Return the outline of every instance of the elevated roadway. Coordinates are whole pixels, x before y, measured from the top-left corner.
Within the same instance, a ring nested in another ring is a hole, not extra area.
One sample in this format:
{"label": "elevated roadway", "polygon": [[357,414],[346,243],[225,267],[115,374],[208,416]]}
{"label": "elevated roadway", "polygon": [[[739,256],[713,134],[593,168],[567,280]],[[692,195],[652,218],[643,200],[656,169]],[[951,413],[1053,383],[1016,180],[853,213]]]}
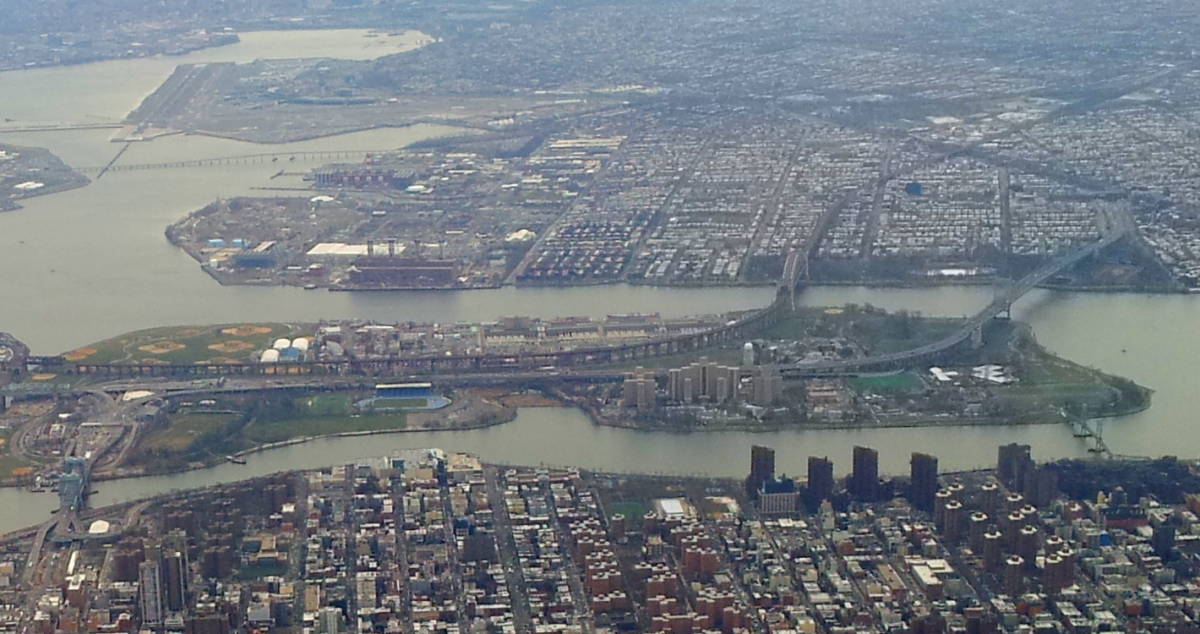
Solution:
{"label": "elevated roadway", "polygon": [[[435,354],[359,359],[338,359],[279,364],[248,363],[214,364],[106,364],[72,363],[61,357],[29,357],[26,370],[110,378],[166,377],[181,380],[191,378],[192,391],[208,393],[221,386],[209,383],[199,377],[254,378],[260,389],[263,380],[289,381],[310,377],[313,385],[355,380],[350,377],[453,377],[461,381],[474,374],[482,381],[506,379],[510,382],[556,374],[560,380],[590,380],[620,372],[615,370],[600,371],[599,376],[584,368],[635,363],[641,359],[685,353],[753,336],[792,310],[795,293],[807,275],[811,244],[788,253],[774,301],[765,308],[746,312],[715,327],[668,337],[608,346],[595,346],[565,350],[516,353],[480,353],[444,356]],[[1012,304],[1032,289],[1123,238],[1130,230],[1122,225],[1098,241],[1050,261],[999,291],[991,302],[951,334],[935,342],[902,352],[852,359],[781,366],[784,376],[828,375],[894,367],[946,351],[979,334],[988,321],[1007,312]],[[21,384],[0,387],[0,396],[30,396],[79,393],[81,389],[49,385]],[[241,382],[218,391],[236,391]]]}
{"label": "elevated roadway", "polygon": [[1048,262],[1019,280],[1001,290],[987,306],[966,321],[952,333],[937,341],[904,351],[858,358],[814,363],[785,365],[780,367],[785,376],[816,375],[900,366],[945,352],[978,335],[987,322],[1008,312],[1013,303],[1034,288],[1123,238],[1126,234],[1122,232],[1116,232],[1087,246]]}
{"label": "elevated roadway", "polygon": [[80,172],[91,173],[146,170],[185,169],[234,165],[275,163],[281,160],[291,161],[298,160],[327,160],[360,158],[367,155],[385,152],[387,150],[334,150],[331,151],[281,152],[252,154],[166,162],[129,164],[112,164],[105,166],[94,166],[75,168]]}

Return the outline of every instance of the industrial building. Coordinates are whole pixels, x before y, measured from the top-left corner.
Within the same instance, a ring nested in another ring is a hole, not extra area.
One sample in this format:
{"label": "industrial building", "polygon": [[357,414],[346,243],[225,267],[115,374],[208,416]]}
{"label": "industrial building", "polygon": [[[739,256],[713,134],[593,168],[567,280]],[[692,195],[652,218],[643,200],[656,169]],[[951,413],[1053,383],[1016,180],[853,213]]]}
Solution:
{"label": "industrial building", "polygon": [[460,262],[453,260],[436,260],[413,258],[366,256],[357,259],[348,271],[348,278],[342,286],[349,288],[403,289],[408,288],[449,288],[459,285]]}

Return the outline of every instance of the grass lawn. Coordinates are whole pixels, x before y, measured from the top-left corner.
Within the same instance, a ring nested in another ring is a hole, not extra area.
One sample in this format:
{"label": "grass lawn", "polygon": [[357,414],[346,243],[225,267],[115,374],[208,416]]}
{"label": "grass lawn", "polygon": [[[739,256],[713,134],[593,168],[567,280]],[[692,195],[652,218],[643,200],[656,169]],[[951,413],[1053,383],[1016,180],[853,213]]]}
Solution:
{"label": "grass lawn", "polygon": [[32,468],[36,466],[24,460],[7,454],[0,455],[0,478],[6,478],[14,476],[14,471],[24,469]]}
{"label": "grass lawn", "polygon": [[808,337],[848,337],[860,342],[875,354],[906,350],[936,341],[956,330],[961,324],[961,320],[912,316],[905,318],[900,315],[830,307],[826,308],[801,308],[763,331],[760,336],[767,339],[802,339]]}
{"label": "grass lawn", "polygon": [[260,561],[256,563],[243,566],[239,571],[237,577],[242,580],[249,580],[258,579],[269,576],[283,576],[288,570],[288,565],[280,563],[268,563]]}
{"label": "grass lawn", "polygon": [[171,418],[168,426],[153,431],[142,441],[142,447],[149,450],[162,450],[174,452],[186,451],[195,439],[207,432],[220,429],[236,416],[229,414],[202,414],[186,413]]}
{"label": "grass lawn", "polygon": [[850,380],[851,387],[859,392],[888,393],[909,393],[923,390],[926,384],[912,371],[899,372],[901,373],[882,375],[857,377]]}
{"label": "grass lawn", "polygon": [[647,511],[647,507],[643,503],[635,501],[622,501],[610,503],[608,510],[610,514],[622,514],[626,519],[627,526],[638,526],[641,524],[631,524],[630,522],[640,522]]}
{"label": "grass lawn", "polygon": [[353,396],[347,393],[332,393],[330,394],[322,394],[305,398],[297,398],[295,402],[299,414],[303,416],[314,417],[339,416],[347,416],[352,413]]}
{"label": "grass lawn", "polygon": [[997,392],[998,401],[1008,400],[1019,406],[1030,407],[1037,406],[1054,408],[1059,407],[1085,405],[1091,414],[1100,414],[1111,405],[1116,395],[1114,388],[1101,384],[1060,383],[1056,384],[1028,385],[1013,385]]}
{"label": "grass lawn", "polygon": [[883,354],[904,351],[937,341],[959,329],[962,321],[950,319],[932,319],[926,318],[915,320],[911,326],[911,330],[903,335],[899,333],[886,334],[886,330],[882,328],[874,331],[880,334],[876,337],[868,337],[868,344],[873,354]]}
{"label": "grass lawn", "polygon": [[244,435],[250,440],[257,443],[272,443],[299,437],[361,431],[373,431],[404,428],[405,416],[403,412],[355,415],[353,411],[354,393],[329,393],[294,399],[289,407],[284,407],[265,412],[244,429]]}
{"label": "grass lawn", "polygon": [[65,356],[72,361],[99,363],[115,363],[141,361],[149,359],[170,363],[218,362],[223,359],[241,361],[250,360],[280,337],[291,337],[296,335],[288,325],[277,323],[258,324],[232,324],[209,326],[162,327],[133,332],[67,352]]}
{"label": "grass lawn", "polygon": [[1022,349],[1023,361],[1023,375],[1020,383],[1000,391],[1000,397],[1028,403],[1038,403],[1052,407],[1064,407],[1077,410],[1086,406],[1088,415],[1103,415],[1125,412],[1145,406],[1149,398],[1148,392],[1130,382],[1056,356],[1037,345],[1027,345]]}
{"label": "grass lawn", "polygon": [[14,475],[12,470],[29,468],[35,465],[23,459],[10,454],[8,448],[8,439],[12,432],[9,430],[4,430],[0,432],[0,478],[6,478]]}
{"label": "grass lawn", "polygon": [[1084,367],[1053,356],[1039,350],[1034,353],[1031,358],[1032,363],[1028,363],[1025,369],[1024,383],[1036,384],[1083,383],[1097,383],[1099,378],[1097,372]]}
{"label": "grass lawn", "polygon": [[258,443],[272,443],[299,437],[323,435],[350,432],[391,430],[405,427],[405,416],[402,412],[376,415],[344,416],[301,417],[268,421],[256,421],[247,426],[244,431],[247,438]]}

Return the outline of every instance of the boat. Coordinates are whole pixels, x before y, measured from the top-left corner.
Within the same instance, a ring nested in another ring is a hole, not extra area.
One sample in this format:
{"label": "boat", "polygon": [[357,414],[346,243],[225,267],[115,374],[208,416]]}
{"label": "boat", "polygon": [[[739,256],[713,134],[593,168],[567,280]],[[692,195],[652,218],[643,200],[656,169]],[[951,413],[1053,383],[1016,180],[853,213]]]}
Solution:
{"label": "boat", "polygon": [[226,455],[226,460],[233,464],[244,465],[248,462],[243,458],[230,455]]}

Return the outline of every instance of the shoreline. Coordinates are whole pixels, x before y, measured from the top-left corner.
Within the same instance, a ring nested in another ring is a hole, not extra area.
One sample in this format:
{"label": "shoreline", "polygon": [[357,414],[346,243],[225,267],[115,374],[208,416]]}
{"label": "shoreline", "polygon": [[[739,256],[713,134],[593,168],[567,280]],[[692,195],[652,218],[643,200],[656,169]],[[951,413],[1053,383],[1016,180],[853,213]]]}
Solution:
{"label": "shoreline", "polygon": [[[311,31],[360,31],[382,33],[390,37],[396,37],[417,33],[429,40],[413,47],[383,54],[383,56],[398,54],[421,48],[430,44],[442,41],[443,37],[431,35],[418,28],[402,27],[392,27],[348,22],[340,25],[322,25],[314,20],[301,23],[275,22],[257,23],[250,21],[243,23],[234,22],[229,25],[236,29],[231,34],[234,39],[209,43],[191,48],[178,48],[176,53],[163,51],[154,54],[132,57],[117,55],[93,59],[6,68],[0,66],[0,73],[13,73],[51,69],[79,67],[110,62],[135,60],[181,58],[194,53],[231,46],[243,43],[242,36],[253,33]],[[303,58],[268,58],[266,59],[305,59]]]}
{"label": "shoreline", "polygon": [[[569,289],[616,285],[624,285],[662,289],[702,289],[717,290],[731,288],[771,288],[777,284],[769,282],[735,282],[704,284],[685,284],[651,283],[635,280],[595,280],[569,283],[547,283],[537,284],[505,282],[467,287],[415,287],[391,288],[318,286],[327,292],[368,293],[399,291],[456,292],[479,290],[490,290],[507,287],[527,289]],[[832,288],[859,287],[871,289],[908,290],[926,290],[944,288],[988,287],[996,284],[995,280],[973,282],[891,283],[884,281],[815,281],[805,285],[806,288]],[[1125,286],[1120,287],[1078,286],[1043,284],[1034,288],[1056,292],[1095,294],[1170,295],[1200,295],[1200,288],[1190,290],[1186,288],[1172,289]],[[302,285],[274,281],[251,283],[224,280],[209,271],[207,266],[184,246],[176,243],[168,238],[172,245],[182,250],[195,260],[205,272],[222,286],[264,286],[284,288],[303,288]]]}
{"label": "shoreline", "polygon": [[471,134],[462,134],[461,130],[477,130],[476,128],[452,120],[446,121],[417,118],[407,122],[370,124],[330,132],[306,134],[279,140],[264,140],[234,135],[236,134],[197,129],[193,130],[172,130],[172,134],[206,137],[265,146],[279,146],[358,133],[390,129],[402,129],[425,125],[455,128],[455,131],[431,136],[409,144],[403,147],[408,147],[428,141],[462,137],[470,138]]}
{"label": "shoreline", "polygon": [[[684,284],[670,283],[653,283],[642,280],[608,279],[553,283],[533,283],[517,281],[505,281],[492,284],[462,287],[415,287],[393,288],[318,286],[319,290],[350,293],[371,293],[395,291],[457,292],[479,290],[491,290],[507,287],[526,289],[568,289],[623,285],[661,289],[714,290],[733,288],[770,288],[776,286],[776,282],[760,281],[742,281]],[[811,281],[800,288],[836,288],[859,287],[870,289],[909,290],[927,290],[943,288],[981,288],[993,286],[1000,280],[989,279],[973,281],[908,282],[881,280],[847,281],[819,280]],[[1104,295],[1105,294],[1158,295],[1164,296],[1200,294],[1200,289],[1126,286],[1076,286],[1056,284],[1041,284],[1035,287],[1045,291]],[[223,286],[251,286],[289,288],[303,288],[303,285],[278,281],[244,282],[225,280],[208,270],[208,266],[194,253],[171,237],[169,227],[167,233],[168,242],[188,255],[213,279]],[[320,190],[304,189],[295,191],[315,192]]]}
{"label": "shoreline", "polygon": [[[636,471],[605,469],[590,469],[572,465],[542,462],[536,463],[520,462],[489,461],[482,463],[487,468],[519,467],[524,468],[540,468],[577,471],[596,475],[644,477],[649,478],[698,478],[708,480],[738,483],[741,479],[731,476],[707,476],[698,474],[676,473],[663,473],[644,470]],[[89,513],[98,516],[119,513],[136,506],[165,500],[181,491],[192,492],[208,490],[228,486],[232,484],[257,481],[270,478],[283,474],[291,474],[317,470],[320,468],[291,468],[260,475],[250,476],[232,481],[157,493],[125,501],[116,502],[99,507],[89,509]],[[49,520],[44,520],[37,523],[26,525],[0,534],[0,546],[33,537]],[[975,467],[941,472],[947,476],[962,474],[994,471],[994,466],[983,465]],[[433,445],[425,448],[437,448]]]}
{"label": "shoreline", "polygon": [[[639,425],[623,425],[600,420],[587,408],[571,401],[553,407],[580,409],[587,415],[591,424],[602,427],[648,433],[691,434],[764,433],[822,431],[850,431],[876,429],[959,427],[1022,427],[1065,424],[1066,421],[1032,420],[1022,421],[1001,421],[995,418],[979,419],[951,419],[943,421],[918,420],[912,421],[885,421],[867,424],[846,423],[802,424],[733,425],[722,427],[694,427],[675,429],[658,428]],[[430,432],[471,432],[500,426],[513,422],[517,415],[517,408],[504,407],[506,414],[498,419],[445,428],[400,428],[344,432],[302,437],[262,444],[229,454],[232,458],[243,458],[270,451],[319,441],[367,436]],[[208,464],[192,464],[177,470],[149,472],[103,473],[92,476],[92,482],[101,482],[175,475],[211,469],[230,462],[223,457]],[[1144,411],[1151,406],[1148,400],[1144,405],[1125,411],[1097,416],[1092,418],[1116,419]],[[0,488],[24,488],[26,483],[14,482],[10,479],[0,482]]]}
{"label": "shoreline", "polygon": [[81,176],[81,180],[77,180],[52,186],[48,186],[40,190],[35,194],[23,196],[17,198],[9,199],[13,206],[9,208],[0,207],[0,213],[13,212],[24,210],[25,206],[21,204],[22,201],[34,199],[40,197],[64,192],[85,187],[91,184],[92,180],[86,177]]}
{"label": "shoreline", "polygon": [[[513,422],[517,415],[517,408],[499,405],[500,415],[483,421],[475,421],[451,427],[434,428],[409,427],[372,430],[351,431],[300,437],[269,443],[263,443],[227,455],[233,458],[242,458],[269,451],[317,441],[366,436],[430,432],[463,432],[476,431]],[[123,472],[108,472],[91,475],[91,481],[98,482],[175,475],[210,469],[230,462],[224,455],[209,463],[189,463],[181,469],[149,472],[142,470]],[[10,478],[0,481],[0,488],[23,488],[27,483],[15,482]]]}
{"label": "shoreline", "polygon": [[[587,408],[579,407],[586,413],[593,424],[598,426],[636,431],[688,434],[695,433],[708,433],[715,434],[728,432],[747,433],[771,433],[793,431],[799,432],[812,431],[856,431],[880,429],[935,428],[950,427],[1021,427],[1068,424],[1067,420],[1026,419],[1012,420],[993,417],[936,419],[922,418],[912,420],[884,419],[867,423],[842,422],[816,423],[810,421],[802,423],[751,423],[720,426],[697,426],[677,429],[654,427],[637,424],[626,425],[600,419]],[[1145,401],[1137,406],[1110,413],[1090,416],[1088,420],[1101,419],[1118,419],[1147,411],[1152,404],[1148,395]]]}
{"label": "shoreline", "polygon": [[[1021,427],[1068,424],[1066,419],[1058,421],[1042,419],[1004,420],[992,417],[971,419],[961,418],[934,420],[926,418],[911,420],[883,420],[871,423],[836,422],[824,423],[780,423],[733,425],[714,427],[699,426],[674,429],[653,427],[637,424],[627,425],[601,419],[592,407],[556,392],[542,393],[557,405],[537,405],[528,407],[560,407],[566,409],[578,409],[586,415],[593,426],[647,433],[692,434],[765,433],[823,431],[848,431],[882,429],[978,427]],[[500,407],[501,415],[489,420],[472,422],[446,428],[418,428],[410,427],[375,430],[352,431],[301,437],[270,443],[264,443],[229,454],[232,458],[243,458],[270,451],[318,441],[368,436],[429,432],[471,432],[500,426],[513,422],[523,407],[509,406],[486,399]],[[174,475],[210,469],[229,462],[224,456],[207,464],[192,464],[177,470],[150,472],[141,471],[95,474],[91,480],[97,482]],[[1152,404],[1153,389],[1137,386],[1144,392],[1144,399],[1139,405],[1113,412],[1089,417],[1089,419],[1118,419],[1148,410]],[[22,488],[27,484],[8,480],[0,482],[0,488]]]}
{"label": "shoreline", "polygon": [[49,64],[36,64],[32,66],[25,66],[10,68],[0,67],[0,73],[14,73],[50,69],[78,67],[109,62],[135,60],[140,59],[179,58],[193,53],[237,44],[241,42],[240,37],[241,33],[235,32],[233,40],[213,43],[188,49],[178,49],[182,52],[177,53],[161,52],[150,55],[131,57],[116,55],[94,59],[53,63]]}
{"label": "shoreline", "polygon": [[[585,400],[577,400],[559,390],[537,390],[546,402],[525,405],[504,402],[504,397],[480,396],[480,400],[497,409],[494,415],[483,415],[475,420],[448,427],[407,426],[381,430],[344,431],[312,436],[303,436],[270,443],[261,443],[205,463],[193,462],[182,468],[165,471],[123,471],[95,474],[91,482],[112,482],[125,479],[157,477],[202,471],[224,465],[230,456],[237,459],[303,444],[334,439],[426,432],[464,432],[477,431],[512,423],[523,408],[574,408],[586,415],[591,425],[638,432],[680,435],[735,433],[766,433],[832,431],[862,431],[892,429],[919,429],[923,427],[941,427],[946,430],[955,427],[1025,427],[1037,425],[1061,425],[1071,423],[1068,419],[1053,420],[1046,418],[1007,419],[993,417],[936,419],[926,418],[876,420],[869,423],[834,421],[827,423],[753,423],[710,426],[697,425],[674,429],[637,424],[635,420],[621,421],[602,419],[591,403]],[[1147,411],[1153,404],[1153,389],[1134,383],[1142,399],[1135,405],[1088,417],[1087,420],[1118,419]],[[26,489],[30,483],[11,479],[0,480],[0,489]],[[1093,369],[1106,378],[1122,378]],[[413,412],[436,418],[437,412]]]}

